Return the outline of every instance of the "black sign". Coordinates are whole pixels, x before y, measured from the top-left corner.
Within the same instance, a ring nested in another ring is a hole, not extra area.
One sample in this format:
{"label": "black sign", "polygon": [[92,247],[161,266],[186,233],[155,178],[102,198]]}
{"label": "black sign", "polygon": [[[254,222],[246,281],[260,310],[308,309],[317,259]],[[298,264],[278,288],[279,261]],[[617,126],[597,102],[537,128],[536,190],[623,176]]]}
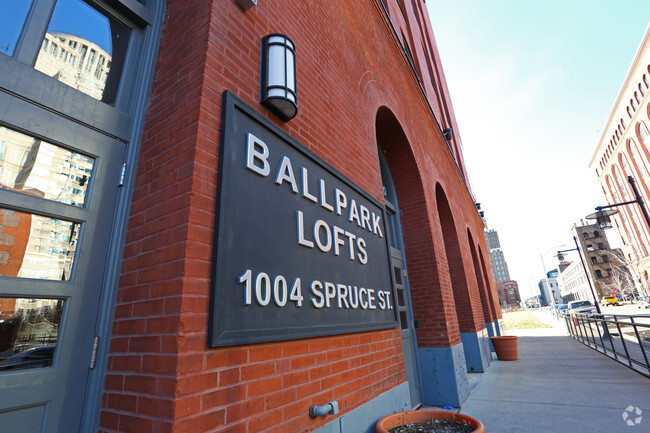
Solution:
{"label": "black sign", "polygon": [[[382,205],[309,150],[231,93],[225,92],[224,98],[220,170],[210,331],[210,343],[213,347],[364,331],[394,327],[398,325],[384,209]],[[334,151],[343,143],[330,143],[327,150]]]}

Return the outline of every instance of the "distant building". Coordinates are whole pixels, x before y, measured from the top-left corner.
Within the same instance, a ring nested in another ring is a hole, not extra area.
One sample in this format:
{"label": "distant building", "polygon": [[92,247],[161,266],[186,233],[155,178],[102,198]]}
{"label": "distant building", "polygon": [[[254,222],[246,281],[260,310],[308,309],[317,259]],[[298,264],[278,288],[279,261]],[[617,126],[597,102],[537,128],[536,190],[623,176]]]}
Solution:
{"label": "distant building", "polygon": [[562,303],[562,297],[561,297],[557,279],[559,275],[559,271],[556,268],[546,273],[546,278],[540,280],[538,284],[540,292],[540,299],[543,306],[548,306],[557,304]]}
{"label": "distant building", "polygon": [[589,283],[582,264],[580,261],[574,261],[569,266],[562,270],[558,279],[559,290],[563,301],[565,303],[580,299],[592,300],[593,297],[590,290]]}
{"label": "distant building", "polygon": [[[634,194],[628,180],[628,176],[634,178],[640,194],[646,204],[650,201],[650,29],[648,28],[613,106],[599,142],[590,162],[589,166],[594,169],[599,183],[603,190],[608,204],[619,203],[634,200]],[[637,204],[616,207],[619,213],[612,218],[614,226],[618,231],[623,242],[623,253],[629,269],[643,287],[638,290],[647,293],[650,282],[650,230]]]}
{"label": "distant building", "polygon": [[486,226],[484,233],[488,250],[493,276],[497,286],[506,281],[511,281],[508,268],[501,248],[497,231],[494,229],[488,229]]}
{"label": "distant building", "polygon": [[497,283],[497,289],[499,297],[499,301],[502,307],[519,307],[521,302],[518,286],[517,282],[512,280]]}
{"label": "distant building", "polygon": [[596,302],[606,295],[629,296],[634,294],[634,284],[625,262],[622,251],[618,249],[611,249],[607,237],[597,224],[585,224],[580,225],[574,225],[572,229],[574,233],[585,262],[586,270],[579,261],[568,266],[562,273],[560,292],[565,302],[580,299],[594,300],[587,278],[591,280],[596,296]]}
{"label": "distant building", "polygon": [[506,261],[501,247],[497,230],[487,228],[487,223],[483,215],[482,216],[485,227],[484,234],[488,250],[491,267],[499,298],[500,305],[505,308],[512,306],[519,306],[521,301],[517,282],[511,279]]}

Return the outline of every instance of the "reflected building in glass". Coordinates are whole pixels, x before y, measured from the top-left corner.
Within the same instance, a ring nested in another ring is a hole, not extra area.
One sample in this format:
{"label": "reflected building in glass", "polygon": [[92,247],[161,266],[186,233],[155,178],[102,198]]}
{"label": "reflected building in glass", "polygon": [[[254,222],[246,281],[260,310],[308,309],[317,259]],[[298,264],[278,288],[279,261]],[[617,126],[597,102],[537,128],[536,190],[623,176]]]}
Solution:
{"label": "reflected building in glass", "polygon": [[[94,160],[88,157],[42,140],[5,127],[0,127],[0,188],[6,189],[80,207],[84,206],[87,187],[92,172]],[[79,229],[78,225],[72,222],[8,209],[0,208],[0,275],[13,277],[46,279],[51,280],[68,280],[70,276]]]}
{"label": "reflected building in glass", "polygon": [[36,69],[98,100],[102,100],[107,78],[111,65],[111,55],[96,44],[86,39],[69,34],[47,32],[42,42],[41,49],[35,64]]}

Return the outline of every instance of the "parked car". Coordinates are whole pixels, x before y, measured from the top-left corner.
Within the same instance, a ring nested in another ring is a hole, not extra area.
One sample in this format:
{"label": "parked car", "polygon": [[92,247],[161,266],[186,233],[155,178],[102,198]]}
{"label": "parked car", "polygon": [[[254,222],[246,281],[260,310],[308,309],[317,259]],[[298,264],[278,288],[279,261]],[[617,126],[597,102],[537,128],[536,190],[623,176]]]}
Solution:
{"label": "parked car", "polygon": [[640,297],[636,302],[637,308],[650,308],[650,299],[647,297]]}
{"label": "parked car", "polygon": [[617,306],[621,305],[618,298],[614,296],[604,296],[601,301],[601,305],[606,306]]}
{"label": "parked car", "polygon": [[568,303],[568,308],[567,312],[577,314],[589,314],[597,312],[596,308],[592,305],[590,301],[586,300],[575,300],[577,301],[572,301]]}
{"label": "parked car", "polygon": [[568,304],[558,304],[557,307],[557,311],[561,313],[566,313],[568,309]]}
{"label": "parked car", "polygon": [[7,358],[0,363],[0,371],[9,370],[14,370],[34,368],[45,367],[51,366],[55,350],[55,346],[43,346],[28,349]]}

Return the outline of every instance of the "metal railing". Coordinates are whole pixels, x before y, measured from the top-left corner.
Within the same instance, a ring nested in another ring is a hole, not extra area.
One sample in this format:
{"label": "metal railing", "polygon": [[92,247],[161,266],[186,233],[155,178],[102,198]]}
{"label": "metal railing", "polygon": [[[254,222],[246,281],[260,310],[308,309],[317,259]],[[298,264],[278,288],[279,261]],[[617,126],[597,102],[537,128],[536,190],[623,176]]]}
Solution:
{"label": "metal railing", "polygon": [[569,335],[587,346],[612,358],[634,370],[650,377],[650,315],[623,315],[591,314],[575,314],[571,313],[563,315]]}

